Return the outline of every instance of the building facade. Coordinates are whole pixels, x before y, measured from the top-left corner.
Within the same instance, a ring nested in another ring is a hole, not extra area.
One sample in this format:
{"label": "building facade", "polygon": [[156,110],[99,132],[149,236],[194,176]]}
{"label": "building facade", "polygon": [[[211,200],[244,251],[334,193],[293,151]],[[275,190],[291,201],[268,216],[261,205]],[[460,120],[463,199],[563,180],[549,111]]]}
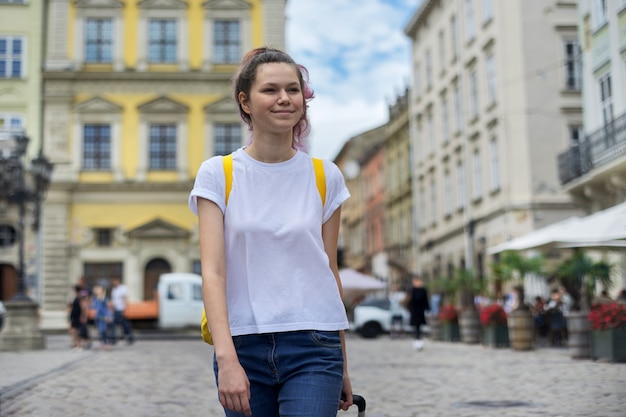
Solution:
{"label": "building facade", "polygon": [[[41,88],[42,34],[44,10],[43,2],[22,0],[0,0],[0,152],[7,157],[15,145],[14,134],[26,134],[30,140],[26,153],[26,160],[32,159],[42,147],[42,131],[41,118],[42,100]],[[17,292],[17,279],[19,239],[24,239],[25,271],[25,277],[31,284],[30,296],[38,297],[37,278],[39,274],[37,257],[39,241],[38,235],[31,226],[37,221],[30,208],[26,214],[24,236],[18,236],[19,213],[16,207],[8,205],[3,200],[0,204],[0,300],[9,300]],[[3,176],[11,174],[3,171]]]}
{"label": "building facade", "polygon": [[577,57],[578,45],[576,1],[511,0],[506,2],[485,0],[425,0],[406,26],[405,31],[412,41],[412,82],[409,116],[411,132],[415,202],[417,271],[428,280],[452,275],[456,269],[473,269],[479,277],[488,276],[488,263],[485,248],[578,213],[569,195],[560,188],[556,156],[570,140],[575,129],[583,124],[580,67]]}
{"label": "building facade", "polygon": [[582,72],[583,123],[567,145],[567,149],[559,155],[559,175],[564,187],[588,213],[594,212],[622,202],[626,199],[626,1],[579,0],[578,4],[579,34],[581,48]]}
{"label": "building facade", "polygon": [[187,207],[187,198],[200,163],[211,156],[229,153],[247,141],[248,130],[241,122],[232,96],[230,80],[242,56],[251,48],[266,45],[284,48],[285,0],[49,0],[47,14],[47,48],[44,71],[45,129],[46,152],[56,167],[43,214],[42,328],[58,328],[65,325],[65,306],[70,288],[82,275],[90,285],[107,282],[116,275],[128,286],[131,300],[152,299],[159,275],[166,272],[200,272],[197,220]]}

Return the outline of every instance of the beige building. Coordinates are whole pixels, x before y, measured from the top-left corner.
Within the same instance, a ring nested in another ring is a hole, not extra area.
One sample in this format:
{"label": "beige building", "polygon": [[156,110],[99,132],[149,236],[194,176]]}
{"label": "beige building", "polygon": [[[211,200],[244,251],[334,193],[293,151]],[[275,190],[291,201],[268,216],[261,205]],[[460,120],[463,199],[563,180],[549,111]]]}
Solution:
{"label": "beige building", "polygon": [[65,326],[65,307],[72,285],[83,275],[89,285],[108,282],[112,276],[119,276],[128,287],[130,301],[152,299],[159,274],[166,272],[200,272],[197,220],[187,206],[187,198],[200,164],[210,156],[229,153],[247,141],[248,131],[241,121],[232,98],[230,80],[243,54],[251,48],[266,45],[284,47],[285,0],[48,0],[47,51],[45,59],[45,138],[47,154],[55,164],[54,178],[45,206],[43,223],[42,328],[60,328]]}
{"label": "beige building", "polygon": [[[41,103],[41,71],[43,12],[43,1],[11,0],[0,0],[0,151],[5,158],[15,146],[13,138],[15,134],[26,134],[30,140],[24,163],[28,167],[28,161],[34,158],[42,146]],[[39,243],[37,233],[31,226],[37,221],[33,218],[32,205],[28,205],[25,221],[25,234],[22,238],[17,234],[19,217],[17,208],[2,201],[0,205],[0,300],[5,301],[14,295],[17,289],[17,282],[19,239],[24,239],[25,277],[30,284],[27,294],[33,298],[39,298],[37,247]],[[9,173],[3,172],[3,181]]]}
{"label": "beige building", "polygon": [[575,214],[579,214],[569,195],[562,190],[558,177],[557,154],[566,147],[575,131],[583,124],[580,69],[577,59],[578,47],[577,12],[576,1],[516,0],[424,0],[404,30],[412,42],[412,83],[409,116],[411,131],[417,244],[416,249],[417,270],[427,279],[452,275],[455,269],[473,267],[479,276],[488,276],[486,248]]}

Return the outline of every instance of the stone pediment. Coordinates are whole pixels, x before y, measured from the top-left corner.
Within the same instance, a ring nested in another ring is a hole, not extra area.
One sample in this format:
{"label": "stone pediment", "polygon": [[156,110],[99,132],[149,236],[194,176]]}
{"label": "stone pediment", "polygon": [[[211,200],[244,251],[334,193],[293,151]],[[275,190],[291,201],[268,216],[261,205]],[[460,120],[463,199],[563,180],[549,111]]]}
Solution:
{"label": "stone pediment", "polygon": [[89,113],[96,113],[100,114],[107,113],[122,113],[122,107],[116,104],[104,99],[100,97],[95,97],[90,99],[76,105],[75,107],[75,111],[82,114]]}
{"label": "stone pediment", "polygon": [[243,0],[209,0],[203,4],[203,9],[225,9],[234,10],[232,9],[241,10],[245,10],[251,8],[251,5],[247,1]]}
{"label": "stone pediment", "polygon": [[188,107],[183,104],[166,97],[160,97],[158,98],[143,104],[138,107],[139,111],[142,113],[158,113],[179,114],[188,113]]}
{"label": "stone pediment", "polygon": [[144,9],[184,9],[188,7],[187,2],[180,0],[143,0],[138,3],[138,7]]}
{"label": "stone pediment", "polygon": [[11,88],[0,90],[0,103],[10,105],[14,105],[18,104],[23,105],[24,100],[18,90]]}
{"label": "stone pediment", "polygon": [[75,5],[76,8],[123,8],[124,4],[118,0],[76,0]]}
{"label": "stone pediment", "polygon": [[128,234],[129,238],[136,239],[168,239],[187,238],[190,234],[190,232],[186,230],[161,219],[156,219],[134,229],[129,231]]}
{"label": "stone pediment", "polygon": [[207,105],[203,109],[206,114],[238,114],[239,109],[236,105],[233,99],[229,97],[225,97]]}

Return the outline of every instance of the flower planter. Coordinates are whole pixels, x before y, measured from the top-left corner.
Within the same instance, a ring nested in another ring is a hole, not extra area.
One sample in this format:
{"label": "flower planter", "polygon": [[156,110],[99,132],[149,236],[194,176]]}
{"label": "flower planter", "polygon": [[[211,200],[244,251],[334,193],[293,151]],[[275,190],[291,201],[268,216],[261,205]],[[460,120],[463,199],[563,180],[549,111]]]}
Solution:
{"label": "flower planter", "polygon": [[455,342],[460,340],[460,331],[458,323],[446,322],[442,322],[441,329],[441,339],[444,341],[450,341]]}
{"label": "flower planter", "polygon": [[483,327],[483,345],[493,347],[509,347],[509,328],[505,325],[491,325]]}
{"label": "flower planter", "polygon": [[534,349],[534,320],[532,315],[529,310],[518,309],[513,311],[508,317],[508,324],[510,345],[513,350],[524,351]]}
{"label": "flower planter", "polygon": [[591,355],[593,360],[604,359],[613,362],[626,362],[626,329],[619,329],[612,328],[604,330],[592,330],[591,337]]}

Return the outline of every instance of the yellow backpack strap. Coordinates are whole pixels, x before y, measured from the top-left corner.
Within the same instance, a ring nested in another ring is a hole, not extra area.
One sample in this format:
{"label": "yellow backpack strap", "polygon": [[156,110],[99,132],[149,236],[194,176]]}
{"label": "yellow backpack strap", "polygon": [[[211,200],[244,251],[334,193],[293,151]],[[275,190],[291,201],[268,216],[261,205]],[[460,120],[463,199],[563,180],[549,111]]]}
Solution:
{"label": "yellow backpack strap", "polygon": [[323,160],[318,158],[312,158],[312,160],[316,177],[316,183],[322,202],[322,206],[326,205],[325,204],[326,196],[326,184]]}
{"label": "yellow backpack strap", "polygon": [[233,161],[232,154],[228,154],[230,155],[223,156],[223,165],[225,181],[225,204],[227,206],[230,193],[232,187],[232,183]]}

